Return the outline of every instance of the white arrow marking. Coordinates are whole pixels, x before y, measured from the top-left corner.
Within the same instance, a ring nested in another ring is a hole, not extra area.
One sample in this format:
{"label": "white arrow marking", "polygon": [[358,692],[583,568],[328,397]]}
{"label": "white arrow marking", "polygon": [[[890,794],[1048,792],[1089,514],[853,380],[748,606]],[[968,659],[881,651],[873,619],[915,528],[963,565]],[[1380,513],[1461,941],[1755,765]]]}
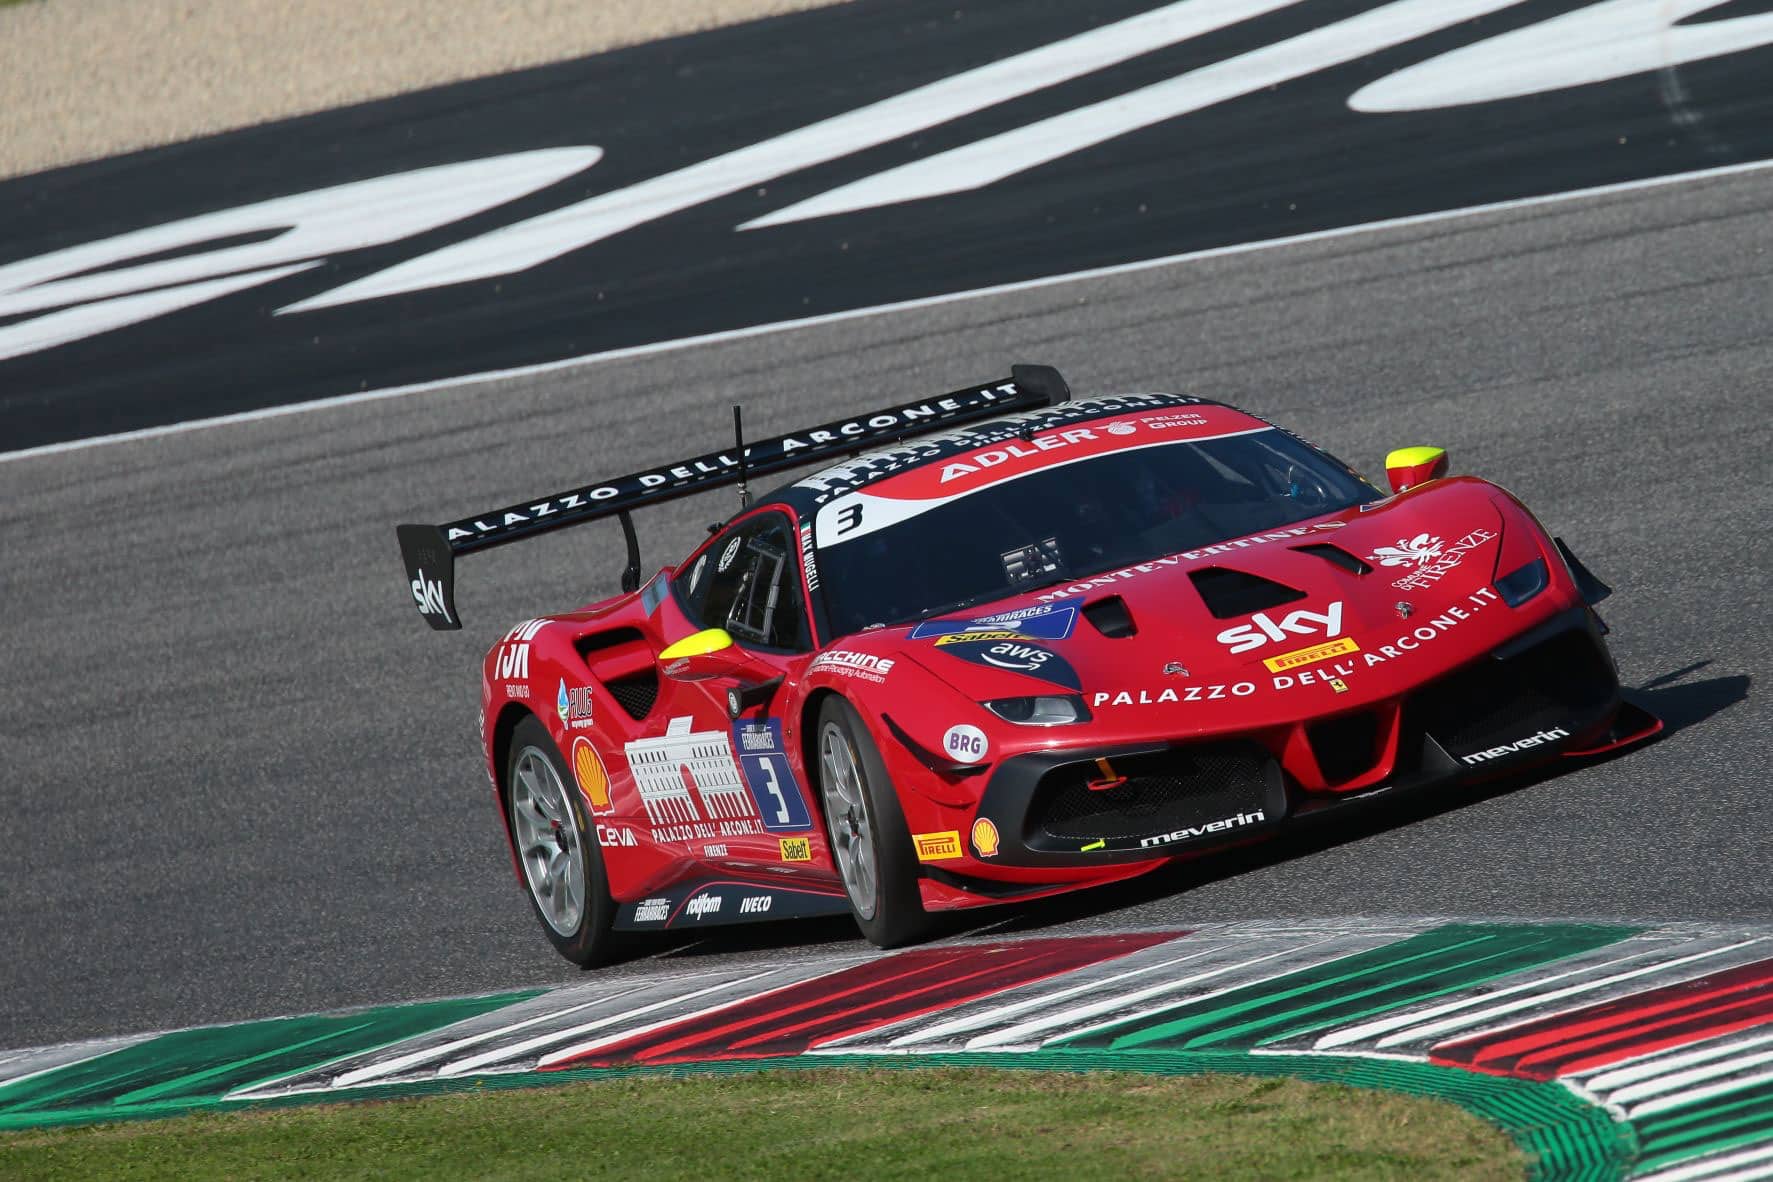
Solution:
{"label": "white arrow marking", "polygon": [[279,310],[298,312],[520,272],[640,225],[795,171],[858,152],[1297,2],[1293,0],[1182,0],[1171,5],[981,67],[656,178],[508,226],[406,262]]}
{"label": "white arrow marking", "polygon": [[1676,22],[1724,2],[1720,0],[1607,0],[1589,7],[1443,54],[1390,75],[1356,91],[1348,105],[1359,112],[1380,113],[1435,109],[1511,98],[1618,79],[1636,74],[1674,67],[1773,43],[1773,15],[1754,15],[1682,26]]}
{"label": "white arrow marking", "polygon": [[1074,110],[845,185],[740,226],[748,229],[975,190],[1104,142],[1204,108],[1327,69],[1516,4],[1520,0],[1403,0],[1113,98]]}
{"label": "white arrow marking", "polygon": [[[603,152],[594,146],[532,151],[359,181],[188,218],[0,266],[0,317],[58,309],[54,314],[0,328],[0,360],[136,322],[283,277],[318,264],[287,265],[408,237],[495,207],[594,165]],[[241,236],[266,235],[262,240],[238,244]]]}

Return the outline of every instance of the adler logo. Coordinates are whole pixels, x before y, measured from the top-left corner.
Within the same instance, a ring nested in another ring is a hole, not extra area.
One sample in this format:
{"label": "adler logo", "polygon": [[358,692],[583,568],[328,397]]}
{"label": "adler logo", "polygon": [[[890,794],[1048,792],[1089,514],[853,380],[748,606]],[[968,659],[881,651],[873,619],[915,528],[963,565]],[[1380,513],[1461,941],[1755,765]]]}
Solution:
{"label": "adler logo", "polygon": [[1231,653],[1240,653],[1262,647],[1270,643],[1287,640],[1289,635],[1308,636],[1320,633],[1328,638],[1336,636],[1342,632],[1343,601],[1334,601],[1323,614],[1303,608],[1289,613],[1277,621],[1266,613],[1256,613],[1249,623],[1224,630],[1216,636],[1219,642],[1229,646]]}

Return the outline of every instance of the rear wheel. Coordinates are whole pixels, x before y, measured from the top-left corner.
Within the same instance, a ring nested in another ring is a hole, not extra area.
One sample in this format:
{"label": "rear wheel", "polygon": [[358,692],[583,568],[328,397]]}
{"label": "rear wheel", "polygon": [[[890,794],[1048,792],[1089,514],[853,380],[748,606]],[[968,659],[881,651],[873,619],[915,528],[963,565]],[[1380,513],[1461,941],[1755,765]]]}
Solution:
{"label": "rear wheel", "polygon": [[607,962],[615,940],[611,926],[615,911],[593,826],[588,820],[584,801],[550,736],[539,721],[529,716],[514,729],[507,767],[507,811],[513,841],[534,912],[551,942],[562,955],[583,967]]}
{"label": "rear wheel", "polygon": [[817,751],[822,801],[830,845],[857,922],[867,940],[880,947],[896,947],[925,937],[931,922],[922,907],[917,880],[917,865],[905,819],[877,749],[855,709],[839,696],[826,698],[819,712]]}

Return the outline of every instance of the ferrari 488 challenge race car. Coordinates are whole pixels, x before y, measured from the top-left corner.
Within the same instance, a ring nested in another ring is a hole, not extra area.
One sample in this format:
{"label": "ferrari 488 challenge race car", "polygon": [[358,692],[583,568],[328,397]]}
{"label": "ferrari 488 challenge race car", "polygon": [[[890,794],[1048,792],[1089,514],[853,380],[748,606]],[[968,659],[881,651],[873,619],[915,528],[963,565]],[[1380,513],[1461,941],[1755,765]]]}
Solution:
{"label": "ferrari 488 challenge race car", "polygon": [[[618,517],[627,543],[621,596],[512,627],[484,658],[482,741],[518,871],[548,937],[565,957],[585,965],[608,958],[616,933],[850,912],[869,940],[888,947],[919,938],[934,912],[1026,899],[1127,878],[1176,859],[1266,836],[1298,819],[1371,798],[1609,750],[1657,733],[1661,722],[1624,701],[1594,605],[1608,590],[1506,490],[1471,476],[1449,476],[1441,449],[1410,447],[1388,457],[1389,496],[1319,448],[1258,417],[1203,398],[1149,393],[1075,400],[1050,366],[1015,366],[1011,378],[666,465],[445,524],[397,527],[413,600],[433,628],[456,629],[455,557],[583,522]],[[643,583],[631,511],[657,502],[735,484],[743,507],[685,559]],[[747,478],[839,460],[750,503]]]}

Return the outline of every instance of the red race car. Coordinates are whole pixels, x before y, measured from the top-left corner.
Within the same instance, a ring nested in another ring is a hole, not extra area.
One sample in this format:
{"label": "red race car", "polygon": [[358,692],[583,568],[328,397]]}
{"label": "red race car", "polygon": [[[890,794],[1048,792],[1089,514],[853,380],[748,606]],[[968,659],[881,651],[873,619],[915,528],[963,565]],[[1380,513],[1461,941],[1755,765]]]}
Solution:
{"label": "red race car", "polygon": [[[1594,605],[1608,590],[1508,492],[1475,477],[1448,477],[1442,450],[1410,447],[1388,457],[1391,496],[1315,446],[1253,415],[1195,396],[1136,394],[1073,401],[1055,369],[1018,365],[1008,379],[593,484],[439,526],[397,527],[413,600],[433,628],[455,629],[454,558],[571,525],[617,516],[628,545],[623,595],[582,609],[519,623],[484,658],[482,742],[518,870],[548,937],[567,958],[586,965],[608,958],[616,932],[847,913],[881,947],[918,939],[934,912],[1031,898],[1136,876],[1177,858],[1262,837],[1302,818],[1376,797],[1610,750],[1657,733],[1661,722],[1624,701]],[[736,484],[742,508],[681,563],[642,581],[631,511],[657,502]],[[827,459],[840,461],[750,503],[745,480]]]}

